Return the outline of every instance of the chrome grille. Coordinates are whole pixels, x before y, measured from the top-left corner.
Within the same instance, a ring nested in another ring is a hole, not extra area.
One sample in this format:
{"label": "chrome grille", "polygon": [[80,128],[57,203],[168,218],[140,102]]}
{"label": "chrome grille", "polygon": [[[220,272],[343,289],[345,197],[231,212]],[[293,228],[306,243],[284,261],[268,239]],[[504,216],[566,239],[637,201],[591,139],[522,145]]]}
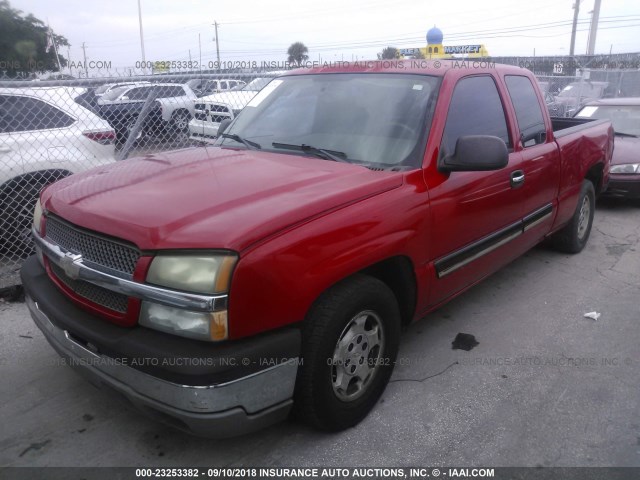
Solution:
{"label": "chrome grille", "polygon": [[122,313],[126,313],[128,305],[128,297],[124,295],[105,289],[87,282],[72,279],[67,276],[62,269],[52,262],[50,262],[51,269],[58,279],[78,295],[106,308]]}
{"label": "chrome grille", "polygon": [[54,216],[48,215],[46,221],[46,237],[64,249],[76,254],[81,254],[84,261],[93,263],[98,268],[103,267],[107,271],[112,270],[124,274],[128,277],[132,276],[141,253],[135,246],[109,239],[71,225]]}

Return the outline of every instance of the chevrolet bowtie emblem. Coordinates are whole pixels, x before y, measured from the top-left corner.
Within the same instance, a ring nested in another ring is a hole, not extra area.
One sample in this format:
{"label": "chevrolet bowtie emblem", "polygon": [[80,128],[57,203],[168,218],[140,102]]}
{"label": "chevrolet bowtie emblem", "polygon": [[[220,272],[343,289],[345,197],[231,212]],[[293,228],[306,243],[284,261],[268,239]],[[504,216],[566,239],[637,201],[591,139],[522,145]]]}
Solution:
{"label": "chevrolet bowtie emblem", "polygon": [[75,280],[79,278],[80,269],[80,265],[82,262],[82,255],[78,255],[66,252],[60,260],[60,266],[68,277]]}

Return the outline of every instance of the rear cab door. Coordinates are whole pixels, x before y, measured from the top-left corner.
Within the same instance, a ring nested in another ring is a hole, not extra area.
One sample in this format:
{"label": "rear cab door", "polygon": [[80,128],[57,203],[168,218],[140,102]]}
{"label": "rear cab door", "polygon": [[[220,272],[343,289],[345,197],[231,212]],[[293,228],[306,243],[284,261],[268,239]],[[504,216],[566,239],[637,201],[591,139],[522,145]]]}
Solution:
{"label": "rear cab door", "polygon": [[523,200],[524,234],[528,242],[532,245],[538,242],[550,231],[557,208],[557,197],[560,179],[560,154],[554,139],[550,118],[544,111],[544,101],[535,87],[535,80],[528,75],[519,75],[507,74],[503,78],[509,98],[512,115],[516,120],[519,133],[513,149],[521,155],[520,166]]}
{"label": "rear cab door", "polygon": [[[496,270],[524,252],[521,240],[523,209],[526,193],[519,180],[523,167],[522,153],[514,149],[517,128],[506,107],[508,103],[500,78],[492,74],[464,75],[457,71],[449,71],[444,77],[432,130],[429,141],[439,146],[425,167],[425,180],[429,190],[432,231],[429,236],[429,255],[433,260],[434,279],[430,293],[429,305],[436,305]],[[466,135],[488,135],[500,137],[506,144],[509,152],[508,165],[500,170],[471,172],[440,172],[437,167],[439,159],[455,151],[457,139]]]}

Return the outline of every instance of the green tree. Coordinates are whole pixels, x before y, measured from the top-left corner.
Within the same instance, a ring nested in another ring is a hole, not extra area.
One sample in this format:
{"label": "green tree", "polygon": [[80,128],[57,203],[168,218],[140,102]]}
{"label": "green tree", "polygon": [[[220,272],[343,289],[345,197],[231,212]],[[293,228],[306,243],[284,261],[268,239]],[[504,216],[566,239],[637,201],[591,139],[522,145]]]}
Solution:
{"label": "green tree", "polygon": [[415,59],[425,59],[424,53],[419,49],[416,48],[412,56]]}
{"label": "green tree", "polygon": [[301,42],[295,42],[291,44],[287,51],[289,63],[294,63],[300,66],[302,62],[308,60],[308,48]]}
{"label": "green tree", "polygon": [[[0,53],[2,64],[0,71],[0,76],[5,75],[10,77],[25,76],[35,72],[56,71],[60,70],[54,49],[46,51],[48,28],[44,22],[31,14],[26,14],[19,10],[12,8],[8,0],[0,0]],[[58,48],[69,45],[68,40],[63,36],[52,33]],[[67,59],[60,55],[60,63],[63,68],[67,65]]]}
{"label": "green tree", "polygon": [[394,59],[399,58],[399,51],[397,48],[393,47],[386,47],[381,52],[377,54],[378,58],[378,60],[389,59]]}

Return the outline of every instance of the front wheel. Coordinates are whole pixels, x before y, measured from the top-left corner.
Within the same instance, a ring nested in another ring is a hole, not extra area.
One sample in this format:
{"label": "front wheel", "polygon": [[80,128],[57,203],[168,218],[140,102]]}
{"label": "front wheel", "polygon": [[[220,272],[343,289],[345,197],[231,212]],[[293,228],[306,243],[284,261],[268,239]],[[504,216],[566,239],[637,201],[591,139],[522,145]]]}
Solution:
{"label": "front wheel", "polygon": [[172,129],[175,134],[187,133],[188,128],[191,118],[190,114],[186,111],[181,110],[176,112],[172,115],[171,124]]}
{"label": "front wheel", "polygon": [[342,282],[325,292],[314,305],[307,316],[303,329],[303,341],[302,362],[296,383],[295,408],[298,418],[322,430],[339,431],[359,423],[374,406],[383,392],[392,373],[397,354],[400,334],[400,311],[394,294],[384,283],[375,278],[362,275],[357,275]]}
{"label": "front wheel", "polygon": [[561,230],[554,236],[554,245],[558,250],[568,253],[578,253],[584,249],[588,240],[592,226],[595,209],[595,190],[593,185],[589,180],[584,180],[582,184],[577,206],[571,221]]}

